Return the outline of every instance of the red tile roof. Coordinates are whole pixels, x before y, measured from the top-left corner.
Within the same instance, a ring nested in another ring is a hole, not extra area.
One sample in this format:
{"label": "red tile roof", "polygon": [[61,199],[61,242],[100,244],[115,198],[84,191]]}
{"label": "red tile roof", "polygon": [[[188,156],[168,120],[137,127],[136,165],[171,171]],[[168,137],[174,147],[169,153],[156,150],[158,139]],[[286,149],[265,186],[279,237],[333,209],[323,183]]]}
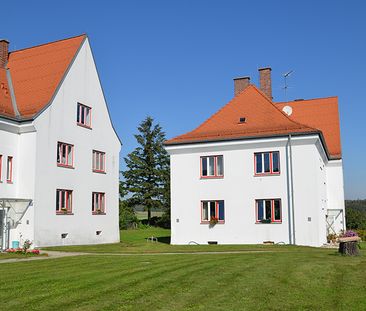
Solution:
{"label": "red tile roof", "polygon": [[[301,109],[302,113],[294,113],[290,116],[281,111],[283,103],[275,104],[265,95],[253,85],[250,85],[216,113],[194,130],[166,141],[165,145],[183,144],[187,143],[220,141],[227,140],[277,136],[289,134],[302,134],[319,133],[327,128],[324,134],[329,153],[333,157],[340,157],[340,143],[338,149],[336,139],[331,134],[333,125],[335,127],[334,131],[339,131],[338,114],[336,122],[334,113],[329,117],[333,119],[324,128],[323,124],[324,118],[319,117],[317,121],[305,123],[303,115],[308,113],[308,121],[314,112],[310,109]],[[291,105],[296,110],[300,102],[285,103]],[[245,118],[245,122],[241,123],[239,118]],[[331,104],[333,110],[335,104]]]}
{"label": "red tile roof", "polygon": [[0,68],[0,115],[4,115],[5,116],[10,117],[14,116],[14,112],[11,100],[11,97],[8,83],[6,75],[6,71],[4,68]]}
{"label": "red tile roof", "polygon": [[282,109],[286,106],[290,106],[292,109],[291,119],[314,128],[320,129],[324,136],[328,150],[328,151],[332,158],[341,158],[341,149],[340,130],[338,106],[338,97],[327,97],[329,98],[324,98],[305,100],[288,102],[276,103],[276,106]]}
{"label": "red tile roof", "polygon": [[[79,36],[37,46],[16,51],[10,52],[7,67],[10,71],[11,79],[14,90],[17,108],[20,114],[20,119],[32,118],[49,104],[58,86],[62,80],[68,68],[87,35],[81,35]],[[0,93],[0,115],[16,117],[12,107],[10,109],[9,102],[4,100]],[[7,81],[5,76],[0,71],[0,86]],[[8,107],[4,113],[2,106]]]}

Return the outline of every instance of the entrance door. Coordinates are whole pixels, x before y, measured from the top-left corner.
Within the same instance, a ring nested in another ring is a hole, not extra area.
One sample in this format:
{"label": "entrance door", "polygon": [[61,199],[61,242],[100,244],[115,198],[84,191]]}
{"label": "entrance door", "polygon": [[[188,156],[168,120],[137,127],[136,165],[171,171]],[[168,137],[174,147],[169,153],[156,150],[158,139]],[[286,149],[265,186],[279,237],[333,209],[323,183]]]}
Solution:
{"label": "entrance door", "polygon": [[326,221],[327,235],[332,234],[339,234],[340,230],[344,230],[344,223],[343,210],[339,209],[329,209],[327,210]]}

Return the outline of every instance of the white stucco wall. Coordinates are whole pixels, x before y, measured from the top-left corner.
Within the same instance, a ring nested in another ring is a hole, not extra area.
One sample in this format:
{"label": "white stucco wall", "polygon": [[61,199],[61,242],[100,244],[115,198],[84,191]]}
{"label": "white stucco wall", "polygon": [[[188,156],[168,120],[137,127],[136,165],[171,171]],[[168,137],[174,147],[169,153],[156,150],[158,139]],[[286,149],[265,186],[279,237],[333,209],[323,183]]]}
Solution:
{"label": "white stucco wall", "polygon": [[[35,158],[36,154],[35,150],[36,138],[36,134],[31,123],[24,125],[20,125],[10,121],[0,120],[0,155],[2,155],[2,170],[0,186],[0,198],[13,199],[26,199],[33,200],[34,196],[35,166]],[[9,244],[10,248],[13,240],[22,242],[26,239],[33,240],[34,236],[34,211],[33,206],[30,206],[18,226],[14,229],[10,229]],[[8,155],[13,157],[13,178],[11,183],[6,182],[7,160]]]}
{"label": "white stucco wall", "polygon": [[[35,169],[36,173],[34,205],[35,215],[35,232],[34,241],[37,246],[106,243],[119,242],[118,205],[119,159],[120,143],[114,131],[110,120],[88,41],[86,40],[78,54],[71,68],[56,95],[52,103],[34,122],[37,132],[37,138],[36,147],[37,153]],[[74,169],[66,168],[56,166],[57,141],[74,144]],[[56,189],[68,189],[73,190],[72,215],[56,215]],[[78,102],[92,107],[92,130],[77,125],[76,121],[77,107]],[[92,149],[100,150],[106,153],[106,174],[100,174],[92,172]],[[106,203],[106,215],[92,215],[92,192],[104,192]],[[68,233],[67,239],[61,239],[61,233]],[[101,235],[97,236],[95,231],[102,231]]]}
{"label": "white stucco wall", "polygon": [[335,231],[338,232],[346,228],[345,211],[344,191],[343,174],[343,165],[342,160],[333,160],[328,162],[326,167],[327,177],[327,191],[328,205],[328,209],[333,210],[341,210],[344,212],[335,219],[334,226]]}
{"label": "white stucco wall", "polygon": [[[290,229],[293,225],[289,220],[289,203],[292,197],[288,195],[289,184],[288,167],[290,170],[288,138],[275,138],[268,139],[239,141],[171,146],[167,147],[171,160],[171,192],[172,244],[187,244],[193,241],[200,244],[205,244],[209,241],[216,241],[220,244],[254,244],[269,241],[290,243]],[[326,188],[324,184],[325,178],[324,168],[320,169],[322,156],[316,145],[319,139],[317,135],[305,137],[294,137],[291,142],[292,148],[294,201],[295,237],[296,244],[303,245],[319,246],[326,242],[325,205]],[[282,203],[282,224],[257,224],[255,220],[255,199],[280,198]],[[254,176],[254,152],[279,151],[280,155],[281,174],[277,176]],[[225,200],[225,224],[216,224],[212,229],[208,224],[201,224],[200,205],[201,200]],[[223,155],[224,159],[224,179],[200,179],[200,156]]]}

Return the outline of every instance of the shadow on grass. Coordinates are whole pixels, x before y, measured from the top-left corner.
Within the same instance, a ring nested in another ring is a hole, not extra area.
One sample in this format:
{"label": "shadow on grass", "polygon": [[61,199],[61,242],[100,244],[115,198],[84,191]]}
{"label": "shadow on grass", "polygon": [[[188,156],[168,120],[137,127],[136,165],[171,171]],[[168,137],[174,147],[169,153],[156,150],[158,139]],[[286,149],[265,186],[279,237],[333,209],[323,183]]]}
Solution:
{"label": "shadow on grass", "polygon": [[162,237],[158,237],[158,242],[166,244],[170,244],[170,240],[171,240],[170,236],[166,236]]}

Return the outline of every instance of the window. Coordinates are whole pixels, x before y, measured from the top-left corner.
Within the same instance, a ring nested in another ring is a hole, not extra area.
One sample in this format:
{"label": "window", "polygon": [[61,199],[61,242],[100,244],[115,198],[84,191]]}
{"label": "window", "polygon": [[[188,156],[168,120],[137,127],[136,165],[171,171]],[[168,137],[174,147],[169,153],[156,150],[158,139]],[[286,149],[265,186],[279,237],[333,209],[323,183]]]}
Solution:
{"label": "window", "polygon": [[223,162],[223,157],[224,156],[220,155],[219,156],[215,156],[201,157],[201,178],[208,178],[223,177],[224,173]]}
{"label": "window", "polygon": [[92,195],[92,214],[105,214],[105,193],[95,192],[93,192]]}
{"label": "window", "polygon": [[201,223],[208,223],[214,218],[218,219],[218,223],[224,223],[225,219],[224,203],[223,199],[219,201],[201,201]]}
{"label": "window", "polygon": [[254,154],[255,170],[255,175],[277,174],[280,174],[279,151],[274,151],[276,152],[270,152],[256,153]]}
{"label": "window", "polygon": [[74,147],[73,145],[60,142],[58,142],[57,149],[57,165],[60,166],[69,167],[73,167],[74,153]]}
{"label": "window", "polygon": [[59,214],[71,214],[72,212],[72,190],[68,190],[58,189],[56,191],[56,213]]}
{"label": "window", "polygon": [[93,159],[92,168],[94,172],[98,172],[103,173],[105,172],[105,154],[106,153],[94,150],[93,151]]}
{"label": "window", "polygon": [[281,205],[281,200],[279,199],[264,199],[262,200],[256,200],[256,222],[259,223],[278,223],[282,222]]}
{"label": "window", "polygon": [[77,124],[86,127],[91,128],[91,108],[85,105],[78,103],[77,106]]}
{"label": "window", "polygon": [[13,181],[13,158],[12,156],[8,156],[7,159],[7,182],[10,183]]}

